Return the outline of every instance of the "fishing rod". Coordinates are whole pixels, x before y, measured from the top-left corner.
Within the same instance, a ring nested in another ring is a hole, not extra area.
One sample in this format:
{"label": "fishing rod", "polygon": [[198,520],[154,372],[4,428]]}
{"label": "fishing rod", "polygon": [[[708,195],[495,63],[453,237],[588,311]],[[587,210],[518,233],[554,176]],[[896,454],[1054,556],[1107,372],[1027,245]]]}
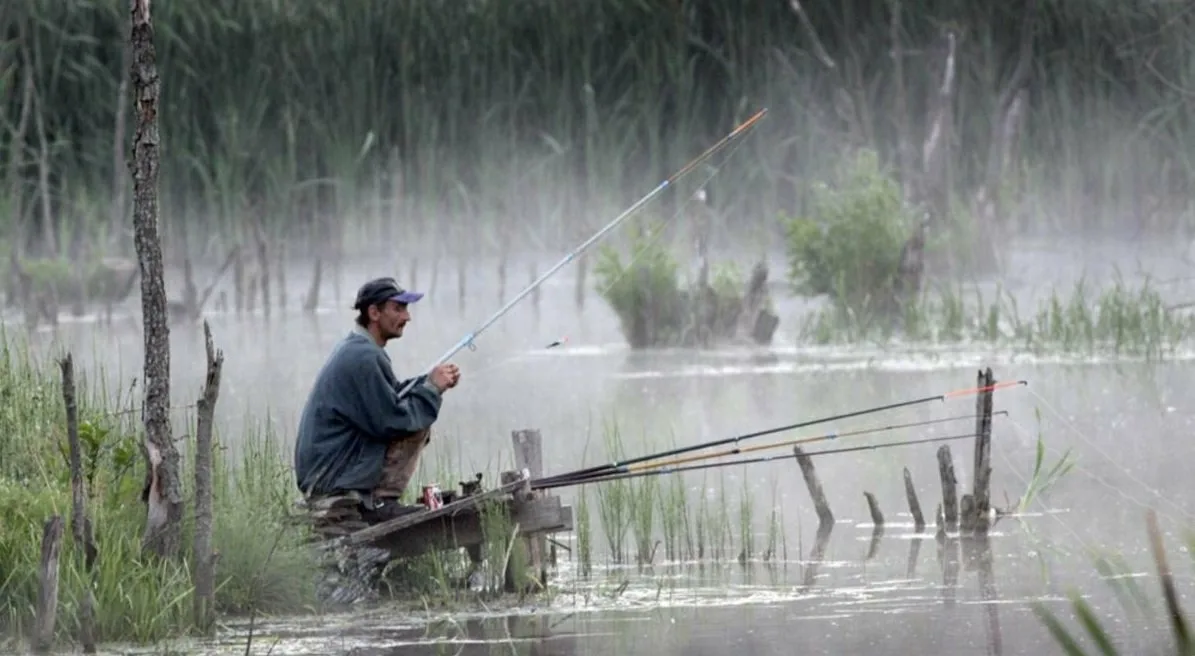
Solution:
{"label": "fishing rod", "polygon": [[[973,414],[873,427],[844,432],[832,432],[820,435],[746,447],[736,447],[728,450],[677,458],[660,462],[648,462],[629,466],[625,469],[629,473],[655,469],[672,468],[676,466],[697,461],[813,443],[841,438],[886,432],[907,428],[923,427],[935,424],[966,419],[975,419],[979,416]],[[571,481],[582,481],[592,477],[587,476],[562,478],[558,476],[549,478],[554,482]],[[1008,415],[1007,410],[993,412],[993,415]]]}
{"label": "fishing rod", "polygon": [[1028,385],[1026,380],[995,383],[988,386],[960,389],[940,394],[913,399],[791,424],[778,427],[669,450],[623,461],[594,466],[543,478],[544,483],[601,475],[625,473],[630,471],[629,467],[640,463],[683,454],[699,450],[747,440],[763,436],[854,417],[868,415],[895,409],[983,393],[1017,385]]}
{"label": "fishing rod", "polygon": [[[530,481],[530,487],[535,490],[540,490],[653,476],[725,467],[794,459],[798,456],[794,453],[707,464],[612,474],[573,480],[549,481],[544,479]],[[819,456],[867,450],[876,450],[897,447],[974,438],[974,433],[963,434],[869,445],[820,450],[802,454],[808,456]]]}
{"label": "fishing rod", "polygon": [[[568,253],[556,264],[522,290],[477,328],[463,337],[430,366],[425,370],[427,375],[465,347],[472,347],[474,340],[524,298],[561,268],[573,260],[619,224],[663,191],[674,184],[732,141],[752,127],[765,116],[768,110],[764,108],[757,112],[699,155],[690,161],[629,207],[580,245]],[[404,397],[416,383],[417,378],[413,378],[398,393],[399,398]]]}

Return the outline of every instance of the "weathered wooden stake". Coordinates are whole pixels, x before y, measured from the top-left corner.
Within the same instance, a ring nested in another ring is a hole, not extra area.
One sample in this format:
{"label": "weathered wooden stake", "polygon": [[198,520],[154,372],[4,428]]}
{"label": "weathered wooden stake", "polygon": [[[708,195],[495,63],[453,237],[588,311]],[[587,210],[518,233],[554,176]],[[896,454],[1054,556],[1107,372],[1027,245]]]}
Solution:
{"label": "weathered wooden stake", "polygon": [[921,532],[925,526],[925,522],[909,469],[906,466],[903,471],[906,494],[911,514],[914,520],[916,532]]}
{"label": "weathered wooden stake", "polygon": [[820,481],[816,472],[812,459],[798,446],[794,446],[793,451],[814,504],[816,512],[819,518],[819,528],[828,525],[832,525],[835,521],[834,516],[830,508]]}
{"label": "weathered wooden stake", "polygon": [[59,559],[64,523],[61,516],[55,514],[44,524],[41,556],[39,597],[36,611],[35,626],[31,649],[38,654],[49,653],[53,645],[58,597],[59,569]]}
{"label": "weathered wooden stake", "polygon": [[[78,423],[76,393],[72,357],[69,353],[59,362],[62,374],[63,397],[66,411],[72,493],[72,514],[71,519],[73,539],[83,555],[86,579],[90,580],[98,550],[92,538],[92,527],[86,512],[87,493],[84,480]],[[94,596],[91,585],[86,585],[86,592],[80,601],[79,638],[84,654],[96,653],[94,626]]]}
{"label": "weathered wooden stake", "polygon": [[[542,478],[543,473],[542,437],[538,429],[524,429],[511,432],[516,470],[527,469],[532,479]],[[535,574],[539,586],[546,588],[547,572],[543,557],[547,550],[547,541],[544,535],[530,535],[518,540],[516,548],[523,549],[527,557],[517,560],[527,564],[531,572]],[[506,587],[510,592],[520,588],[516,577],[518,573],[510,570],[510,566],[517,559],[511,557],[506,574]],[[537,497],[543,496],[543,491],[532,493]]]}
{"label": "weathered wooden stake", "polygon": [[885,521],[884,517],[878,505],[878,503],[874,495],[870,492],[864,491],[864,495],[866,500],[871,518],[874,525],[878,527],[884,525]]}
{"label": "weathered wooden stake", "polygon": [[[977,420],[972,497],[974,518],[971,523],[974,531],[986,531],[989,525],[991,462],[991,441],[993,402],[993,390],[987,389],[978,396],[976,403],[977,411]],[[978,387],[989,388],[996,383],[990,367],[978,373]]]}
{"label": "weathered wooden stake", "polygon": [[960,534],[967,534],[973,532],[976,527],[976,519],[974,499],[972,495],[968,493],[961,496],[959,506],[959,530]]}
{"label": "weathered wooden stake", "polygon": [[949,531],[957,528],[958,518],[957,483],[955,475],[952,457],[949,446],[945,445],[938,448],[937,454],[943,497],[943,517],[945,530]]}
{"label": "weathered wooden stake", "polygon": [[194,588],[193,609],[196,624],[204,633],[210,633],[214,626],[215,590],[215,559],[212,548],[213,496],[212,490],[213,438],[214,413],[218,398],[224,357],[222,351],[215,349],[209,323],[205,320],[203,324],[207,364],[205,385],[201,396],[197,403],[197,426],[196,430],[194,562],[192,575]]}
{"label": "weathered wooden stake", "polygon": [[182,501],[179,458],[169,419],[170,395],[170,358],[167,295],[165,290],[162,251],[158,228],[159,129],[158,124],[159,83],[149,0],[131,0],[130,40],[133,57],[130,72],[137,118],[133,142],[133,195],[135,244],[141,271],[141,292],[144,329],[144,420],[145,432],[144,449],[147,462],[147,483],[144,496],[147,506],[147,519],[142,546],[148,551],[164,556],[176,554],[181,539]]}

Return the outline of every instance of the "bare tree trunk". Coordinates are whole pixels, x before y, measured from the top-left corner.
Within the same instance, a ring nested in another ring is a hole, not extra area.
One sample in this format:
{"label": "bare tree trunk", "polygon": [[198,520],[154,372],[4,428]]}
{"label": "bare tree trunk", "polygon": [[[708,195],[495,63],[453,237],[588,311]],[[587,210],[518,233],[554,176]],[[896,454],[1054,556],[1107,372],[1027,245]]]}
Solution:
{"label": "bare tree trunk", "polygon": [[194,570],[193,574],[195,623],[207,634],[214,627],[213,616],[215,597],[214,555],[212,551],[212,470],[213,448],[212,440],[215,406],[218,398],[224,353],[215,349],[208,321],[203,321],[207,364],[207,376],[202,396],[198,401],[196,437],[195,488]]}
{"label": "bare tree trunk", "polygon": [[145,453],[147,460],[147,488],[144,495],[147,506],[147,522],[143,542],[144,549],[162,556],[173,556],[179,548],[183,507],[179,471],[179,454],[174,443],[168,415],[170,358],[167,298],[165,290],[162,251],[158,230],[158,204],[159,132],[157,120],[159,86],[149,0],[131,0],[131,25],[130,38],[133,57],[130,73],[137,121],[133,142],[133,167],[134,239],[141,272],[141,289],[144,332],[144,365],[145,395],[144,399]]}

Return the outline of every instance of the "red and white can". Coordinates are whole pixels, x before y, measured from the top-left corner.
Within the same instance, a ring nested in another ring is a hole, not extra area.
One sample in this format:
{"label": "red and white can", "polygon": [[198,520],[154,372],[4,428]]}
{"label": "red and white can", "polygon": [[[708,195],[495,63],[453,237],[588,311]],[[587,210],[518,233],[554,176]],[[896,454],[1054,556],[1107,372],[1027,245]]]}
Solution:
{"label": "red and white can", "polygon": [[422,489],[422,501],[428,510],[435,510],[443,506],[441,492],[437,484],[425,484]]}

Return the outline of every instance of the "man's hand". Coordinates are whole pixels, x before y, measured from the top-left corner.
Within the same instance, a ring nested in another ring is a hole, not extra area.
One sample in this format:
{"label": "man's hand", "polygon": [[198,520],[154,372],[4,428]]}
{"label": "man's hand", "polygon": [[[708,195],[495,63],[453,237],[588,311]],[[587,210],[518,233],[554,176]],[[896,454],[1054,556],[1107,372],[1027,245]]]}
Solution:
{"label": "man's hand", "polygon": [[460,377],[460,372],[457,366],[453,364],[442,364],[434,368],[429,376],[430,382],[442,392],[453,388],[458,384]]}

